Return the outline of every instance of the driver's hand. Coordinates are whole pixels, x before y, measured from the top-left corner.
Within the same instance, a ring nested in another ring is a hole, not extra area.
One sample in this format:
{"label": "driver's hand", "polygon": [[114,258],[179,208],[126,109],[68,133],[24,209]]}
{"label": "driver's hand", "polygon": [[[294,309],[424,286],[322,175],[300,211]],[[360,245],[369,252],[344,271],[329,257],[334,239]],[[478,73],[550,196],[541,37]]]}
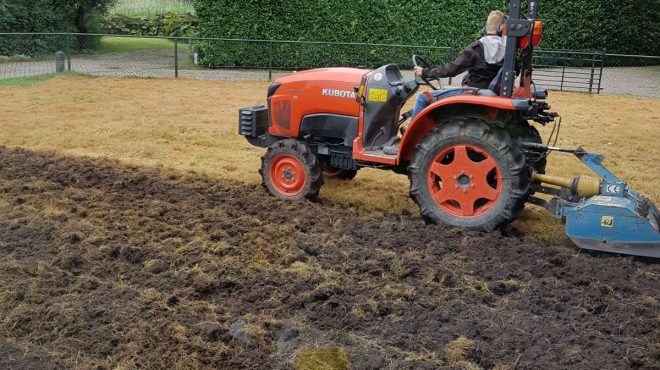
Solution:
{"label": "driver's hand", "polygon": [[417,68],[416,66],[414,70],[415,76],[420,76],[420,77],[422,76],[423,68],[418,66]]}

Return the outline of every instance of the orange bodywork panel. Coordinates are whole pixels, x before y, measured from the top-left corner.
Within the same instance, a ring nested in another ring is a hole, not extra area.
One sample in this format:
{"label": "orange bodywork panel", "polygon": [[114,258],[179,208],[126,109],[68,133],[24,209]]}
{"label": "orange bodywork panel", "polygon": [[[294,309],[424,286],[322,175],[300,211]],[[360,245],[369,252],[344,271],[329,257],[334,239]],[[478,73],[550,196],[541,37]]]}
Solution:
{"label": "orange bodywork panel", "polygon": [[352,68],[325,68],[299,72],[273,81],[282,84],[270,99],[272,124],[267,131],[272,135],[279,136],[298,137],[302,118],[307,115],[321,113],[347,115],[357,117],[360,111],[360,107],[355,98],[355,88],[360,82],[362,77],[368,70]]}
{"label": "orange bodywork panel", "polygon": [[523,81],[522,82],[522,86],[519,86],[515,88],[513,92],[512,97],[517,98],[527,98],[531,99],[533,97],[531,89],[531,84],[532,82],[531,77],[528,73],[522,77]]}
{"label": "orange bodywork panel", "polygon": [[[397,158],[391,157],[376,156],[365,154],[362,142],[362,132],[360,132],[358,137],[353,141],[353,157],[357,160],[388,165],[396,165],[411,160],[415,147],[427,134],[431,130],[436,127],[436,122],[435,111],[451,105],[464,104],[489,108],[487,112],[491,119],[495,118],[499,110],[506,110],[510,111],[515,110],[512,99],[504,97],[479,96],[468,94],[463,94],[442,99],[430,105],[421,112],[418,115],[409,125],[401,140],[399,154]],[[360,127],[362,127],[363,117],[361,113],[360,118]]]}
{"label": "orange bodywork panel", "polygon": [[489,109],[487,111],[490,117],[494,118],[499,110],[505,110],[510,111],[515,110],[512,99],[504,97],[494,96],[480,96],[469,94],[463,94],[444,98],[430,105],[421,112],[415,118],[409,125],[401,140],[399,154],[396,164],[411,160],[415,147],[427,134],[431,130],[436,127],[436,122],[435,111],[451,105],[462,104],[485,107]]}
{"label": "orange bodywork panel", "polygon": [[[410,123],[400,142],[399,156],[373,155],[363,148],[364,113],[361,104],[357,102],[355,88],[360,85],[362,78],[370,70],[351,68],[323,68],[294,73],[273,82],[281,84],[270,98],[271,124],[267,130],[270,135],[285,137],[299,137],[301,125],[304,116],[321,113],[358,117],[358,133],[353,142],[352,154],[355,160],[386,165],[396,165],[411,160],[415,145],[432,129],[436,126],[436,111],[457,104],[485,107],[489,118],[494,119],[500,110],[515,110],[512,99],[498,96],[480,96],[469,94],[463,94],[444,98],[428,106]],[[366,89],[360,93],[365,93]]]}

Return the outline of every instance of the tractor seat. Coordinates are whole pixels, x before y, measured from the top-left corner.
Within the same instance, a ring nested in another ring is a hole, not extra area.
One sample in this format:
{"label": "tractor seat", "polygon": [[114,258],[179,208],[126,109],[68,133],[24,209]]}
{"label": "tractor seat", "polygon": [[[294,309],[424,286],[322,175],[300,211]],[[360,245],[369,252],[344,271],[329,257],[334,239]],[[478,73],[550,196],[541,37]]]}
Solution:
{"label": "tractor seat", "polygon": [[455,96],[457,92],[469,93],[480,96],[498,96],[498,94],[492,90],[488,89],[481,89],[474,87],[457,87],[453,88],[444,89],[438,96],[436,96],[434,101],[440,100],[450,96]]}
{"label": "tractor seat", "polygon": [[494,78],[491,81],[487,89],[495,94],[494,96],[498,96],[500,94],[501,86],[501,77],[503,69],[503,67],[501,67],[498,71]]}
{"label": "tractor seat", "polygon": [[489,89],[480,89],[476,94],[476,95],[483,96],[498,96],[495,92]]}
{"label": "tractor seat", "polygon": [[500,91],[501,87],[501,77],[503,68],[500,68],[495,76],[491,81],[487,89],[481,89],[475,93],[476,95],[483,96],[499,96]]}
{"label": "tractor seat", "polygon": [[455,95],[456,90],[457,91],[472,92],[473,94],[481,96],[498,96],[501,88],[501,77],[503,68],[500,68],[496,75],[491,81],[487,89],[468,88],[462,87],[458,87],[446,89],[440,95],[436,97],[436,101],[442,99],[446,97]]}

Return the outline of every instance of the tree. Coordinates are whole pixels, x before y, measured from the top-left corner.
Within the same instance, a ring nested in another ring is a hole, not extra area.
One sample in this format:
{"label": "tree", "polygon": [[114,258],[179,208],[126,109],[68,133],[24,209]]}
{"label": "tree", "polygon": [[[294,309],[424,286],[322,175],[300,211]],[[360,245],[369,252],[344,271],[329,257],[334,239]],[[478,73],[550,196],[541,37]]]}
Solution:
{"label": "tree", "polygon": [[99,32],[101,28],[101,17],[116,0],[0,0],[0,31],[9,32]]}

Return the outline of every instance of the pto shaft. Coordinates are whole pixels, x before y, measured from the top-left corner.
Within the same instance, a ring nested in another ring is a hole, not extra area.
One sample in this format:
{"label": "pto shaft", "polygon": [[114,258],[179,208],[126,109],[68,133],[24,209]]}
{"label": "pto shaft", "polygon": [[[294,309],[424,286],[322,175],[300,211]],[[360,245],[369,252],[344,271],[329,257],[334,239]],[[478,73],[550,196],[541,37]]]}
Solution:
{"label": "pto shaft", "polygon": [[568,189],[571,193],[580,197],[589,197],[600,194],[601,186],[601,180],[599,179],[584,175],[575,177],[571,179],[563,178],[555,176],[544,175],[534,172],[532,175],[532,182],[544,183],[562,187]]}

